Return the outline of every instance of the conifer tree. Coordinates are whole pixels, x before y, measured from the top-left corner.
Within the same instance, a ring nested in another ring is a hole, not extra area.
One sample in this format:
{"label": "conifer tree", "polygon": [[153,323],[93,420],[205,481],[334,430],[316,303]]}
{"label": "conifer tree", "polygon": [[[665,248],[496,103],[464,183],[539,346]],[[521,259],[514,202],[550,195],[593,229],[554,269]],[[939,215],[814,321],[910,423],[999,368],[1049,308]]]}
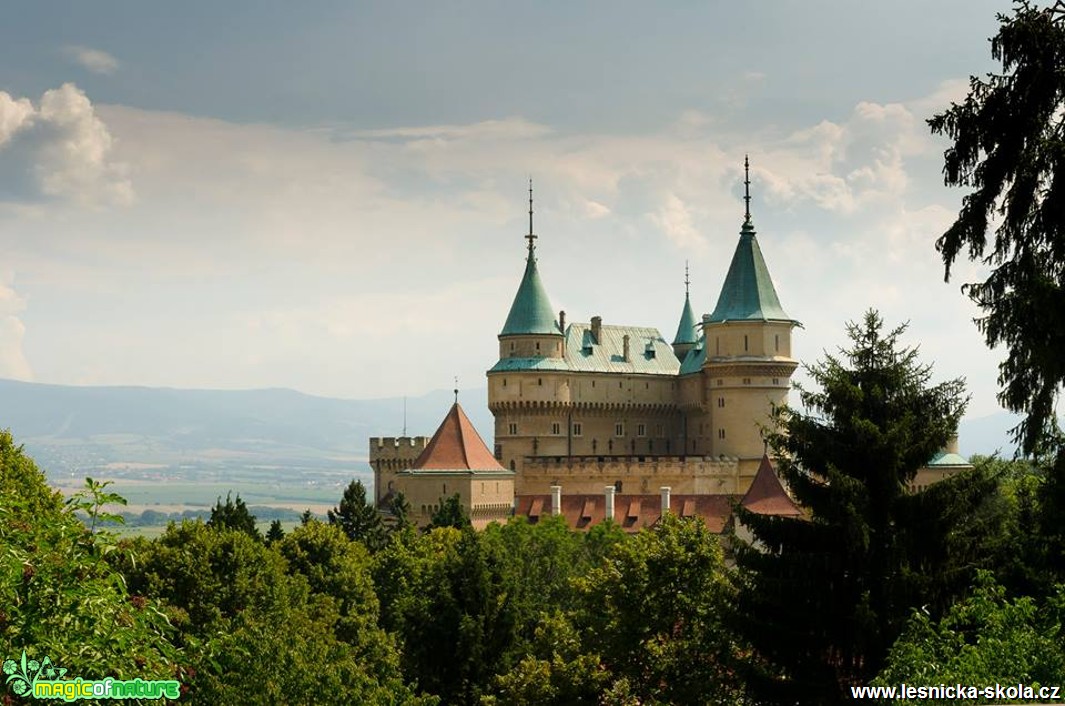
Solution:
{"label": "conifer tree", "polygon": [[456,493],[442,501],[438,509],[433,515],[426,531],[441,527],[451,527],[462,529],[471,525],[469,516],[461,503],[460,496]]}
{"label": "conifer tree", "polygon": [[394,519],[391,529],[392,533],[401,532],[412,526],[412,523],[410,519],[411,507],[405,496],[402,492],[397,491],[390,500],[389,505],[389,511]]}
{"label": "conifer tree", "polygon": [[353,480],[345,490],[339,506],[327,512],[328,523],[340,526],[349,539],[360,542],[372,553],[385,546],[387,539],[382,518],[374,506],[367,501],[365,488],[359,480]]}
{"label": "conifer tree", "polygon": [[757,542],[737,549],[740,590],[736,625],[750,642],[760,662],[749,682],[759,701],[786,703],[834,703],[847,699],[850,685],[867,682],[878,671],[911,610],[932,601],[945,609],[953,597],[951,590],[970,581],[966,571],[979,561],[979,534],[996,520],[983,508],[995,482],[980,474],[933,485],[925,492],[910,492],[915,473],[953,436],[967,401],[961,379],[932,385],[930,367],[918,363],[916,350],[898,345],[904,326],[885,332],[879,314],[870,310],[862,323],[847,325],[852,347],[807,368],[819,390],[798,389],[806,413],[786,407],[774,410],[777,429],[766,437],[779,458],[779,470],[809,517],[797,518],[758,515],[739,507],[738,519],[752,531]]}
{"label": "conifer tree", "polygon": [[274,519],[271,524],[265,536],[266,541],[270,543],[284,539],[285,534],[279,519]]}
{"label": "conifer tree", "polygon": [[228,492],[224,505],[219,497],[207,523],[211,527],[221,527],[240,530],[257,539],[263,539],[257,528],[255,516],[250,513],[246,505],[238,494],[234,501]]}

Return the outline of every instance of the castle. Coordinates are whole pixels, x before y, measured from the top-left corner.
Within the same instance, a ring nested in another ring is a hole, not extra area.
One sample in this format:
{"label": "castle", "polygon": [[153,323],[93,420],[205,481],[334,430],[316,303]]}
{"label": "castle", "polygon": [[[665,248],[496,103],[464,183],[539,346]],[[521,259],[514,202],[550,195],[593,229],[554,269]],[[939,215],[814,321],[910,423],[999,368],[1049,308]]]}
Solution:
{"label": "castle", "polygon": [[[746,501],[753,493],[784,514],[796,510],[770,467],[761,431],[770,424],[772,406],[786,404],[796,361],[791,356],[791,335],[800,324],[783,309],[758,242],[750,210],[750,182],[745,159],[745,213],[732,259],[713,312],[696,320],[686,286],[675,338],[668,344],[656,328],[609,324],[594,315],[588,323],[568,322],[564,311],[554,312],[537,266],[531,184],[525,270],[499,337],[499,359],[488,371],[488,405],[495,418],[494,452],[489,453],[457,403],[433,438],[371,439],[370,452],[379,504],[391,490],[403,490],[419,520],[426,520],[447,492],[447,477],[478,526],[516,512],[535,520],[542,512],[564,513],[575,527],[607,517],[637,527],[654,521],[666,509],[703,516],[711,525],[721,525],[733,499]],[[936,458],[941,465],[924,469],[918,480],[923,485],[966,464],[953,450]]]}

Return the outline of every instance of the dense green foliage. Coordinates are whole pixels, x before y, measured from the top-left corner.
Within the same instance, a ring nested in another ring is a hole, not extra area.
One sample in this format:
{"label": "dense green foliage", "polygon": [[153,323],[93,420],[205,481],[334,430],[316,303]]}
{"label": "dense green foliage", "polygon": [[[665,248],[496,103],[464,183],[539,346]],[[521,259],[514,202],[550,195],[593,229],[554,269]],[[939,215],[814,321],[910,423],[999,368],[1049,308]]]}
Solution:
{"label": "dense green foliage", "polygon": [[[945,184],[970,188],[957,219],[937,242],[949,278],[951,265],[963,251],[992,269],[986,281],[966,285],[965,290],[986,314],[978,322],[991,348],[1003,344],[1009,356],[1000,366],[1001,402],[1009,409],[1026,414],[1018,432],[1025,453],[1052,450],[1059,435],[1054,407],[1065,378],[1065,209],[1065,126],[1060,117],[1065,104],[1065,25],[1059,16],[1021,1],[1011,15],[999,15],[1001,26],[991,42],[992,57],[1002,65],[1002,72],[971,78],[968,97],[928,121],[932,130],[953,140],[945,155]],[[994,226],[993,243],[987,237]]]}
{"label": "dense green foliage", "polygon": [[228,493],[224,504],[219,497],[206,525],[213,527],[226,528],[241,531],[256,539],[262,539],[256,525],[256,517],[250,513],[246,505],[239,495],[234,499]]}
{"label": "dense green foliage", "polygon": [[328,522],[341,528],[349,539],[360,542],[368,549],[373,552],[380,550],[387,541],[386,531],[381,516],[372,503],[368,502],[365,488],[359,480],[353,480],[347,487],[338,506],[327,512]]}
{"label": "dense green foliage", "polygon": [[[1008,599],[1005,589],[995,584],[990,574],[983,574],[974,593],[954,606],[937,622],[921,611],[916,613],[904,633],[892,648],[884,670],[873,683],[888,686],[904,683],[929,685],[944,684],[985,685],[994,684],[1059,685],[1065,683],[1065,595],[1059,594],[1046,600],[1037,600],[1030,597]],[[958,703],[923,700],[919,701],[895,701],[895,703]]]}
{"label": "dense green foliage", "polygon": [[868,312],[862,323],[847,326],[852,347],[807,368],[818,389],[799,391],[806,414],[785,406],[774,411],[779,430],[768,435],[769,443],[780,456],[779,469],[798,501],[809,511],[809,518],[763,516],[739,508],[738,517],[758,541],[737,548],[739,595],[736,624],[766,664],[751,673],[752,685],[761,699],[786,703],[831,703],[848,698],[851,684],[864,684],[879,671],[890,646],[901,632],[912,607],[928,604],[942,610],[969,584],[972,567],[984,560],[984,538],[1000,520],[993,500],[995,481],[980,471],[960,474],[920,492],[910,492],[915,473],[952,437],[965,404],[961,380],[932,385],[930,368],[919,363],[915,349],[900,347],[901,327],[886,332],[877,313]]}

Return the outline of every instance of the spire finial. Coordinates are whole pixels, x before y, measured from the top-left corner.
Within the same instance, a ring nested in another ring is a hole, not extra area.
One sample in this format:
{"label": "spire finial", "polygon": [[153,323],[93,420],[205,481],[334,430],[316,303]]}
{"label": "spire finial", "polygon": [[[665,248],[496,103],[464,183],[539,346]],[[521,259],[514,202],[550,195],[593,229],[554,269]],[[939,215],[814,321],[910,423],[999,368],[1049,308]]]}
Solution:
{"label": "spire finial", "polygon": [[459,391],[458,386],[458,379],[456,375],[454,378],[455,388],[453,389],[454,397],[455,404],[457,404]]}
{"label": "spire finial", "polygon": [[689,294],[689,287],[690,283],[689,274],[689,264],[686,259],[685,266],[685,281],[684,279],[686,298]]}
{"label": "spire finial", "polygon": [[529,231],[526,237],[528,241],[529,258],[533,258],[534,249],[535,247],[534,242],[537,237],[533,231],[533,188],[532,179],[530,176],[529,183]]}
{"label": "spire finial", "polygon": [[745,170],[745,178],[744,182],[745,188],[745,217],[744,224],[751,224],[750,201],[751,199],[750,194],[749,163],[748,155],[745,154],[744,166]]}

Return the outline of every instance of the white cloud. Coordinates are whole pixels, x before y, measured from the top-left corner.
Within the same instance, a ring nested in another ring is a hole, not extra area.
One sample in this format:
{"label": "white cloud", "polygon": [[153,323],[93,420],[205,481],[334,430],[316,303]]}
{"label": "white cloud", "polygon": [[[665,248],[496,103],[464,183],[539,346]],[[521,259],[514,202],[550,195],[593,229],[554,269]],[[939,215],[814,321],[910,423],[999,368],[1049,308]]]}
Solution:
{"label": "white cloud", "polygon": [[45,92],[36,107],[26,98],[15,99],[5,92],[0,92],[0,150],[8,151],[0,165],[0,198],[9,201],[31,201],[41,198],[68,199],[84,205],[129,204],[133,199],[133,189],[126,165],[113,159],[114,142],[108,128],[98,116],[88,97],[72,83]]}
{"label": "white cloud", "polygon": [[110,74],[115,72],[120,65],[116,58],[104,51],[83,46],[69,46],[64,49],[66,54],[84,68],[97,74]]}
{"label": "white cloud", "polygon": [[18,314],[24,309],[25,301],[12,288],[0,282],[0,377],[21,380],[33,380],[33,374],[23,349],[23,341],[25,333],[25,326]]}

